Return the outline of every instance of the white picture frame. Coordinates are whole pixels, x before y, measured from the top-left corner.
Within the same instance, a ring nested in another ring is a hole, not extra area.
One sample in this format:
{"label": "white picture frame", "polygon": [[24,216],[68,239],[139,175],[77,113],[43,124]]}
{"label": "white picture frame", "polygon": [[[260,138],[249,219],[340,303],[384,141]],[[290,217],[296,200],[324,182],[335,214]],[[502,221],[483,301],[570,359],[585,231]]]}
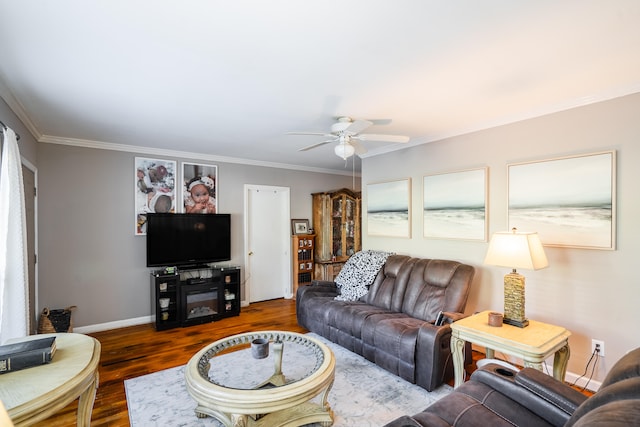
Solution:
{"label": "white picture frame", "polygon": [[218,166],[216,165],[183,162],[181,170],[181,196],[182,202],[180,206],[181,213],[206,213],[211,214],[219,212],[219,193]]}
{"label": "white picture frame", "polygon": [[427,175],[423,176],[423,237],[427,238],[469,240],[476,241],[487,241],[488,227],[488,167]]}
{"label": "white picture frame", "polygon": [[134,181],[135,235],[146,235],[146,222],[148,213],[161,212],[175,213],[175,193],[176,161],[163,159],[156,159],[140,157],[135,157],[134,162]]}
{"label": "white picture frame", "polygon": [[383,236],[392,237],[411,238],[411,178],[367,184],[367,233],[371,236]]}
{"label": "white picture frame", "polygon": [[521,231],[534,231],[538,233],[544,246],[552,246],[591,249],[616,250],[616,151],[604,151],[508,165],[508,215],[509,229],[516,228]]}

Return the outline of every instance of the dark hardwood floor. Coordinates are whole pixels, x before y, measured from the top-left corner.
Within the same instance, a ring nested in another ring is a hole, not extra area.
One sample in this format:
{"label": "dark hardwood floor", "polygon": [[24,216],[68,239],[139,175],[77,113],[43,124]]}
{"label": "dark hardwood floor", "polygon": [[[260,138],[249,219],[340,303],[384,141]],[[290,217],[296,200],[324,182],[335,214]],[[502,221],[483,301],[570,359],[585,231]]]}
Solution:
{"label": "dark hardwood floor", "polygon": [[[91,426],[130,426],[123,380],[186,364],[193,354],[211,342],[229,335],[259,330],[282,330],[306,333],[297,323],[295,313],[295,301],[279,299],[252,304],[248,307],[243,307],[239,316],[224,319],[212,323],[157,332],[152,324],[142,325],[88,334],[101,341],[101,361],[99,370],[100,382],[95,401]],[[41,427],[68,426],[75,426],[77,402],[67,407],[57,415],[36,425]]]}
{"label": "dark hardwood floor", "polygon": [[[248,308],[243,306],[240,316],[225,319],[211,323],[183,328],[178,328],[165,331],[156,331],[152,324],[129,327],[89,334],[101,342],[100,382],[95,401],[91,426],[130,426],[123,380],[186,364],[195,353],[206,345],[218,339],[234,334],[260,330],[282,330],[305,333],[308,331],[297,325],[294,300],[279,299],[251,304]],[[77,403],[73,403],[51,418],[35,425],[40,427],[75,426]],[[475,369],[475,361],[485,356],[474,351],[473,359],[474,363],[471,370]]]}

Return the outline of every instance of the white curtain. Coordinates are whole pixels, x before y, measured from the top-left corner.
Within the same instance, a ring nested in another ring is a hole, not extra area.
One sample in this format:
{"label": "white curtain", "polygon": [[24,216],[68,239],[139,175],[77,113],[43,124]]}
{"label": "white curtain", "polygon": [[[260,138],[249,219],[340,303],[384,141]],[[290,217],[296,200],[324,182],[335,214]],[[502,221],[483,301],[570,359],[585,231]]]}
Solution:
{"label": "white curtain", "polygon": [[0,165],[0,344],[9,339],[28,335],[28,282],[26,232],[25,204],[21,160],[16,135],[13,130],[6,128],[3,132],[2,157]]}

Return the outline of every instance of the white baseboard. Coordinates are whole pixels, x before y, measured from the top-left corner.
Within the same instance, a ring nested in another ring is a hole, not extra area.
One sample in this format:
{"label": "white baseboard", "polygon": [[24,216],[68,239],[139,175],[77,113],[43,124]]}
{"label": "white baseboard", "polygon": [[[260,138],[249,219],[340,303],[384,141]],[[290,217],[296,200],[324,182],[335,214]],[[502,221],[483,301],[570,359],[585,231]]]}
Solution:
{"label": "white baseboard", "polygon": [[[585,377],[578,379],[580,376],[576,374],[571,372],[567,372],[565,376],[565,382],[569,384],[574,384],[574,381],[576,386],[584,389],[586,384],[586,389],[596,393],[602,385],[601,381],[591,380],[589,382],[589,378]],[[551,369],[552,372],[553,367],[547,365],[547,369]]]}
{"label": "white baseboard", "polygon": [[110,322],[73,328],[73,332],[82,333],[90,333],[126,327],[139,325],[143,324],[154,323],[154,316],[144,316],[141,317]]}

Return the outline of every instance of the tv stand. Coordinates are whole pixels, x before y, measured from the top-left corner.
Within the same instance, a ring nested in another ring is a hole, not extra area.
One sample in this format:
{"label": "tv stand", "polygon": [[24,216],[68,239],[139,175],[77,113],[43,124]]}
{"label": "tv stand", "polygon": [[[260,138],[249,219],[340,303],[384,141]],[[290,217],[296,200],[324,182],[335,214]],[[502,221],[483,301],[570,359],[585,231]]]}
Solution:
{"label": "tv stand", "polygon": [[178,271],[187,272],[185,271],[202,270],[207,270],[211,268],[213,268],[207,264],[193,264],[191,265],[185,265],[178,267],[177,268]]}
{"label": "tv stand", "polygon": [[202,284],[207,282],[207,279],[205,278],[190,278],[186,280],[186,283],[189,285],[198,284]]}
{"label": "tv stand", "polygon": [[223,267],[211,267],[207,265],[194,268],[175,270],[173,274],[169,274],[164,270],[155,271],[151,273],[152,307],[156,330],[163,330],[205,323],[240,314],[240,267],[235,266]]}

